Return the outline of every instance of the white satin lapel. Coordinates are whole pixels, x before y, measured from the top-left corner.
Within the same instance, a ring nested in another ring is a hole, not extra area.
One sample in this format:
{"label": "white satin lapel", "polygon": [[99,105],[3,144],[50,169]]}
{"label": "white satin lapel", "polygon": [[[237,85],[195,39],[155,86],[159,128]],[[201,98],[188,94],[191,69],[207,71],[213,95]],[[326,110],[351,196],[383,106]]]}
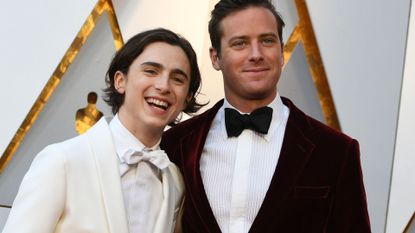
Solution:
{"label": "white satin lapel", "polygon": [[100,186],[102,190],[102,198],[104,207],[106,211],[109,232],[116,233],[128,233],[128,226],[122,191],[119,169],[119,161],[114,148],[112,136],[107,122],[103,116],[96,124],[96,125],[87,132],[90,136],[89,138],[94,156],[97,167],[97,170],[99,178]]}
{"label": "white satin lapel", "polygon": [[[182,177],[179,171],[175,165],[171,165],[162,171],[163,198],[163,200],[157,220],[154,229],[153,233],[164,233],[173,232],[176,221],[177,213],[180,211],[175,212],[180,206],[184,191],[184,185]],[[176,214],[176,216],[172,215]]]}

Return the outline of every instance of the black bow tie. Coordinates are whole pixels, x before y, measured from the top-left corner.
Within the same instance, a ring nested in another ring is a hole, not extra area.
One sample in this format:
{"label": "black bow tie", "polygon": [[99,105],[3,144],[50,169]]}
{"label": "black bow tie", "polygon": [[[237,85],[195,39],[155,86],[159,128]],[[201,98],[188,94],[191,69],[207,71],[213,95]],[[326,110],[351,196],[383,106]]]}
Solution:
{"label": "black bow tie", "polygon": [[228,137],[239,136],[244,129],[250,129],[262,134],[267,134],[271,122],[272,116],[272,108],[268,107],[262,107],[255,110],[250,114],[241,114],[234,109],[229,108],[225,108],[225,121]]}

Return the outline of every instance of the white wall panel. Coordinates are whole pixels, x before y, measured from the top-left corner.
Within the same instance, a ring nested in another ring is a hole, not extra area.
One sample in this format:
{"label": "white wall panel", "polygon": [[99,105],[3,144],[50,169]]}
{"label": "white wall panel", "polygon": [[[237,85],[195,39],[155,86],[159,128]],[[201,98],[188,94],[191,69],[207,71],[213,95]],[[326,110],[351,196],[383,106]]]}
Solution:
{"label": "white wall panel", "polygon": [[278,84],[278,89],[281,96],[287,97],[294,102],[297,107],[298,107],[304,112],[321,122],[325,123],[325,121],[320,103],[318,94],[311,76],[308,66],[304,50],[304,46],[302,44],[298,44],[292,55],[290,62],[286,66],[282,74],[281,79]]}
{"label": "white wall panel", "polygon": [[384,232],[394,149],[404,58],[410,0],[391,1],[387,0],[370,0],[366,1],[356,0],[308,0],[307,2],[316,34],[341,125],[344,132],[359,140],[361,149],[361,157],[373,233],[379,233]]}
{"label": "white wall panel", "polygon": [[30,165],[35,155],[47,145],[65,140],[78,135],[75,129],[75,118],[77,110],[83,108],[87,105],[87,96],[89,92],[93,91],[98,94],[97,108],[102,111],[104,115],[111,116],[110,110],[106,103],[102,100],[102,90],[105,86],[104,78],[111,59],[115,51],[115,47],[108,19],[107,14],[103,14],[99,19],[94,29],[84,45],[80,50],[77,56],[62,78],[62,80],[39,115],[38,118],[30,129],[8,165],[0,175],[0,204],[11,206],[23,177]]}
{"label": "white wall panel", "polygon": [[[392,180],[387,225],[387,233],[402,232],[415,211],[415,142],[414,138],[415,126],[415,94],[414,90],[415,84],[415,4],[412,2],[411,18],[409,28],[406,54],[404,76],[399,115],[399,119],[396,143]],[[415,232],[415,225],[412,230]]]}
{"label": "white wall panel", "polygon": [[93,0],[74,0],[58,1],[52,0],[30,1],[0,1],[0,32],[1,36],[0,51],[0,61],[2,88],[0,99],[4,100],[2,104],[0,127],[0,156],[1,156],[37,98],[46,83],[55,69],[97,1]]}
{"label": "white wall panel", "polygon": [[0,208],[0,231],[2,231],[4,227],[6,221],[9,214],[10,210],[9,208],[1,207]]}
{"label": "white wall panel", "polygon": [[114,0],[113,2],[119,22],[122,34],[125,41],[126,41],[134,35],[141,31],[158,27],[163,27],[179,33],[188,39],[192,44],[197,54],[201,54],[203,47],[206,30],[207,20],[209,12],[207,11],[209,0],[177,0],[173,1],[159,0]]}

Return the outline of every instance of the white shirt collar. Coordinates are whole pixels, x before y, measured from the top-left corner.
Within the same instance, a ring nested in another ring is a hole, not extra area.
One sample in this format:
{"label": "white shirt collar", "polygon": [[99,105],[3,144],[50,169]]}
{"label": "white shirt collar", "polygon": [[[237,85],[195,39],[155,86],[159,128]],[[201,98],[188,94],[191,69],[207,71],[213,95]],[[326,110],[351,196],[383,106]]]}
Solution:
{"label": "white shirt collar", "polygon": [[133,152],[140,151],[144,151],[142,150],[147,149],[154,150],[159,149],[159,146],[161,139],[151,148],[146,148],[143,143],[138,140],[122,123],[119,118],[117,113],[108,125],[110,129],[113,137],[115,149],[117,154],[122,162],[124,161],[124,156]]}
{"label": "white shirt collar", "polygon": [[[278,126],[282,123],[282,118],[283,120],[284,116],[289,114],[289,108],[284,105],[278,92],[277,93],[277,94],[273,101],[268,105],[267,106],[273,109],[272,119],[268,133],[269,134],[263,135],[262,135],[265,140],[270,141],[276,130]],[[229,103],[225,97],[223,106],[219,109],[218,114],[220,114],[220,119],[222,128],[221,132],[224,139],[228,138],[226,130],[224,113],[224,109],[227,108],[231,108],[236,110],[242,114],[244,113],[240,111]]]}

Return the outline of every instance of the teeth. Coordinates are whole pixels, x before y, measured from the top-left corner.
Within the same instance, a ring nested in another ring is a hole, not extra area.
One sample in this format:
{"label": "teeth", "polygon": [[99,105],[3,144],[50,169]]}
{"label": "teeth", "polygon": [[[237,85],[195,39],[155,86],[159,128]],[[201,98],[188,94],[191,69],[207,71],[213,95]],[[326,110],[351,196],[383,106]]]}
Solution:
{"label": "teeth", "polygon": [[168,107],[168,103],[164,101],[159,100],[154,98],[148,98],[147,101],[149,103],[156,105],[160,107],[166,108]]}

